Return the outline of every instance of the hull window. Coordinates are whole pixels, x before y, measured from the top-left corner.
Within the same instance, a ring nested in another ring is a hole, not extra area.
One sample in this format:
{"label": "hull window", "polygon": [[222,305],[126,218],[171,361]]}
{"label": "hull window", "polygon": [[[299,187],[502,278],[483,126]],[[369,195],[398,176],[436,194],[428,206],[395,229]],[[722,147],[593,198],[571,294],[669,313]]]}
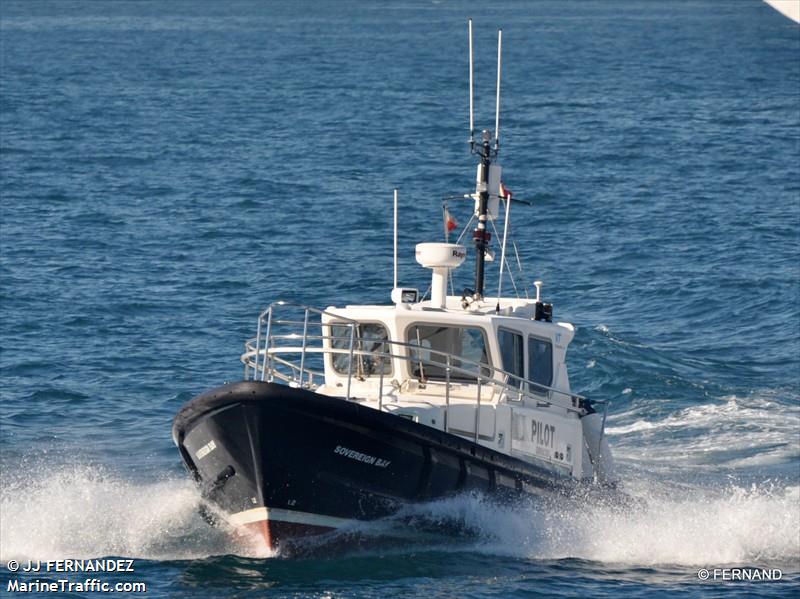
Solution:
{"label": "hull window", "polygon": [[[443,381],[447,380],[446,366],[447,362],[446,354],[451,354],[450,363],[451,367],[471,371],[477,371],[476,363],[488,365],[480,368],[481,376],[491,377],[485,332],[478,328],[428,325],[411,325],[407,330],[407,344],[419,346],[420,350],[410,349],[411,359],[412,375],[422,380],[432,380]],[[458,371],[451,371],[450,381],[475,382],[477,377]]]}
{"label": "hull window", "polygon": [[550,342],[545,340],[533,337],[529,337],[528,342],[528,378],[533,382],[530,386],[530,391],[536,393],[544,395],[548,393],[548,389],[544,388],[552,386],[553,367],[552,360],[552,346]]}

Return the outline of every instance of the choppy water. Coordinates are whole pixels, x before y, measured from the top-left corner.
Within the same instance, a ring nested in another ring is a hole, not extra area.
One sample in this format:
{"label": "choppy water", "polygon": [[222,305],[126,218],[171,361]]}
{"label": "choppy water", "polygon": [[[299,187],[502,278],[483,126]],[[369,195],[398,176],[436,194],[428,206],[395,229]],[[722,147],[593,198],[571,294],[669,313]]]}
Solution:
{"label": "choppy water", "polygon": [[[5,590],[8,559],[126,556],[137,558],[135,579],[148,582],[148,596],[473,597],[712,595],[731,593],[788,597],[798,592],[800,573],[800,29],[757,0],[674,2],[493,2],[299,3],[4,2],[0,6],[0,150],[2,210],[0,225],[1,413],[0,582]],[[525,284],[541,277],[558,316],[579,326],[570,357],[572,386],[592,397],[612,399],[608,434],[627,487],[644,505],[630,514],[590,505],[579,511],[562,506],[498,508],[475,496],[415,507],[401,517],[361,527],[365,542],[350,551],[299,560],[252,558],[197,516],[198,497],[170,440],[171,417],[193,394],[242,375],[237,356],[261,306],[286,297],[320,305],[387,301],[391,282],[390,190],[401,189],[401,283],[426,289],[426,275],[413,261],[413,243],[440,238],[439,196],[469,190],[475,167],[466,150],[466,16],[475,18],[479,127],[493,122],[494,30],[504,27],[503,163],[507,185],[535,207],[515,209],[514,227],[526,267]],[[697,569],[729,566],[782,568],[781,583],[700,582]],[[469,534],[436,533],[436,524],[464,526]]]}

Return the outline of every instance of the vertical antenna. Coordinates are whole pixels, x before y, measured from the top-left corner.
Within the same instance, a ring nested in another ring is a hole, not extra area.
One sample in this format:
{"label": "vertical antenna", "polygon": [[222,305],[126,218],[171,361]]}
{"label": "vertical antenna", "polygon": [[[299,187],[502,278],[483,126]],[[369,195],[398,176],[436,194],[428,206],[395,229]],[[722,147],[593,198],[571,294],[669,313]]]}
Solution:
{"label": "vertical antenna", "polygon": [[398,284],[398,190],[394,188],[394,195],[393,218],[394,223],[393,227],[394,249],[393,253],[394,257],[394,266],[393,289],[396,289]]}
{"label": "vertical antenna", "polygon": [[469,41],[469,109],[470,131],[470,136],[469,140],[470,146],[470,152],[474,151],[474,129],[473,84],[473,45],[472,22],[471,17],[468,21]]}
{"label": "vertical antenna", "polygon": [[496,109],[495,134],[494,148],[496,154],[499,149],[499,138],[500,106],[501,73],[502,40],[502,28],[498,32],[498,46],[497,69]]}
{"label": "vertical antenna", "polygon": [[510,213],[511,198],[507,196],[505,199],[506,203],[503,238],[498,286],[496,310],[499,314],[500,308],[500,301],[501,295],[503,274],[505,262],[506,247],[508,234],[508,229]]}
{"label": "vertical antenna", "polygon": [[475,120],[473,116],[474,113],[473,108],[473,101],[472,82],[473,78],[472,74],[473,70],[472,61],[472,19],[468,20],[469,26],[469,151],[472,152],[475,148]]}

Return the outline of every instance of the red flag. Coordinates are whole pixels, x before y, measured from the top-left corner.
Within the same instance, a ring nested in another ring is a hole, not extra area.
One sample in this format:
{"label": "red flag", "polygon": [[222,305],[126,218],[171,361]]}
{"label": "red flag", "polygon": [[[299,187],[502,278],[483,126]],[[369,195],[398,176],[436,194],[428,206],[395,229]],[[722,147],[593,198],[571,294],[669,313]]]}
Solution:
{"label": "red flag", "polygon": [[447,233],[451,232],[457,228],[458,224],[455,218],[450,213],[446,207],[445,212],[445,228]]}
{"label": "red flag", "polygon": [[505,186],[502,181],[501,183],[500,181],[500,196],[506,199],[511,199],[512,195],[513,195],[512,191],[505,187]]}

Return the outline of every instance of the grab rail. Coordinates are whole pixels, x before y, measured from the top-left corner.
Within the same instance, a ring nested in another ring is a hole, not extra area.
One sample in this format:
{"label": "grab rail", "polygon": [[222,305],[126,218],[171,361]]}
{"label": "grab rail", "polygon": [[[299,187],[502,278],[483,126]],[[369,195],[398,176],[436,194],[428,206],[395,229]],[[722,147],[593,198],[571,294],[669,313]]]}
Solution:
{"label": "grab rail", "polygon": [[[307,306],[284,301],[273,303],[259,315],[256,337],[246,341],[241,360],[245,366],[245,379],[268,381],[279,380],[292,386],[314,388],[318,386],[316,380],[324,380],[324,355],[348,355],[346,399],[352,399],[352,379],[367,380],[372,373],[365,373],[365,357],[379,366],[379,404],[382,410],[384,366],[398,361],[419,366],[421,376],[417,379],[421,385],[444,383],[445,407],[444,424],[447,429],[447,412],[450,405],[453,378],[476,387],[476,437],[479,430],[482,387],[486,386],[499,395],[499,401],[515,402],[527,398],[540,403],[557,406],[573,412],[580,412],[586,397],[531,381],[487,363],[479,363],[458,355],[415,344],[387,339],[365,338],[357,335],[359,322],[341,315]],[[302,318],[277,318],[275,314],[277,308],[303,310]],[[444,369],[444,380],[435,380],[421,373]],[[325,327],[345,327],[345,335],[326,335]],[[367,341],[378,345],[383,351],[365,350],[362,345]],[[299,364],[286,357],[290,354],[299,354]],[[309,329],[318,328],[321,334],[310,334]],[[344,342],[345,347],[334,347],[334,342]],[[332,321],[324,322],[323,317],[328,317]],[[302,333],[295,332],[302,326]],[[395,379],[392,383],[400,386]],[[606,403],[598,400],[595,404]]]}

